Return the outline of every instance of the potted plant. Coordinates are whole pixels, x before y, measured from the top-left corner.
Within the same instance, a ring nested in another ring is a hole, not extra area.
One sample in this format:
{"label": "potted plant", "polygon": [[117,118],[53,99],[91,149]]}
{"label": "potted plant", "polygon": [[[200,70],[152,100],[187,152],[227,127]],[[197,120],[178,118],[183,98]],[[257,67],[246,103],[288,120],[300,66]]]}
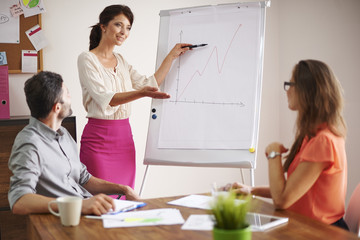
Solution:
{"label": "potted plant", "polygon": [[211,205],[211,211],[214,216],[215,222],[213,230],[213,236],[215,240],[251,240],[251,230],[249,225],[246,219],[246,215],[248,211],[249,206],[251,197],[249,196],[238,199],[235,192],[230,191],[228,194],[218,194],[214,198],[214,200]]}

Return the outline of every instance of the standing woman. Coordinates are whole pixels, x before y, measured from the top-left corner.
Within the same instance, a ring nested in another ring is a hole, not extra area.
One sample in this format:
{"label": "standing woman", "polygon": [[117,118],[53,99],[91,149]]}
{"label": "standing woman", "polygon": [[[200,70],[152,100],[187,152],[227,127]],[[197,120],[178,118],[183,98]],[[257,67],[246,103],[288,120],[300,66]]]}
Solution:
{"label": "standing woman", "polygon": [[78,58],[78,68],[83,97],[83,104],[87,113],[88,122],[84,129],[81,140],[80,159],[87,167],[90,173],[99,178],[109,181],[134,187],[136,165],[135,160],[135,149],[129,119],[131,111],[130,102],[143,97],[150,97],[160,99],[170,98],[168,94],[158,91],[158,87],[163,81],[171,66],[173,60],[188,50],[185,46],[190,44],[177,44],[168,54],[155,74],[150,77],[141,75],[118,53],[113,52],[115,46],[121,46],[129,35],[133,22],[134,17],[129,7],[122,5],[112,5],[105,8],[99,16],[99,23],[93,26],[90,35],[90,44],[89,51],[81,53]]}
{"label": "standing woman", "polygon": [[[295,140],[289,152],[285,158],[285,162],[282,167],[282,155],[289,150],[280,143],[275,142],[267,146],[265,153],[268,159],[269,169],[269,187],[251,187],[236,183],[226,187],[236,189],[237,192],[272,198],[276,208],[294,211],[320,221],[347,229],[346,224],[343,219],[345,208],[345,199],[347,184],[347,164],[345,146],[346,127],[342,115],[343,102],[341,85],[327,65],[317,60],[302,60],[294,67],[291,82],[284,82],[284,87],[287,93],[289,110],[298,111],[296,126],[296,133]],[[287,171],[287,178],[283,175]]]}

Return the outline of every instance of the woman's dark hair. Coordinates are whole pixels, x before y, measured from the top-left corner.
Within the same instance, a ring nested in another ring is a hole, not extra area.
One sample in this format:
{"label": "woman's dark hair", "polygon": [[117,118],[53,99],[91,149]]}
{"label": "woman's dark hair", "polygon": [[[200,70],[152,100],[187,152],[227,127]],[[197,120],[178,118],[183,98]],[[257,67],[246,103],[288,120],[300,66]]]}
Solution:
{"label": "woman's dark hair", "polygon": [[26,97],[26,100],[31,112],[31,116],[38,119],[46,118],[49,114],[53,106],[57,103],[62,101],[62,87],[63,81],[62,77],[58,74],[52,72],[42,71],[29,79],[25,82],[24,89]]}
{"label": "woman's dark hair", "polygon": [[100,13],[99,18],[99,23],[96,23],[98,24],[92,26],[92,28],[89,39],[90,39],[89,50],[96,48],[99,44],[102,36],[101,25],[107,26],[110,21],[114,19],[117,15],[123,14],[126,16],[132,26],[134,18],[134,17],[132,12],[130,8],[124,5],[111,5],[107,7]]}
{"label": "woman's dark hair", "polygon": [[305,138],[310,139],[315,136],[321,124],[325,123],[332,133],[338,136],[346,137],[346,125],[342,116],[343,104],[342,88],[340,83],[327,64],[317,60],[301,60],[294,68],[292,77],[295,83],[295,95],[298,105],[298,113],[296,125],[296,133],[295,140],[292,146],[284,164],[284,170],[287,171],[291,163],[299,151],[303,141]]}

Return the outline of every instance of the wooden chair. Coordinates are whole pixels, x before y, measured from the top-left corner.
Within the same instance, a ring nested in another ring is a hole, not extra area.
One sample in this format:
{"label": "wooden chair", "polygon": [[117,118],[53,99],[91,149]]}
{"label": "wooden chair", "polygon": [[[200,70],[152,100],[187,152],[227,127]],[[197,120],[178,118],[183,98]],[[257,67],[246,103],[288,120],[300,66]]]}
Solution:
{"label": "wooden chair", "polygon": [[359,183],[353,192],[349,202],[348,205],[344,219],[348,226],[350,231],[356,233],[360,238],[360,183]]}

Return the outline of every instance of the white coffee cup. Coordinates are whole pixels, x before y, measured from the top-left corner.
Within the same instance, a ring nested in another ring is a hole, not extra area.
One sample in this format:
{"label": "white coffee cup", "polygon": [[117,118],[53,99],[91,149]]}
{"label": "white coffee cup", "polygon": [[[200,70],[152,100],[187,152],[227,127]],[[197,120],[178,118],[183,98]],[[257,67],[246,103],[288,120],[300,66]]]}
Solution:
{"label": "white coffee cup", "polygon": [[[76,226],[79,224],[80,220],[82,204],[82,198],[73,196],[63,196],[65,197],[60,197],[55,200],[50,201],[48,204],[48,208],[50,212],[56,216],[60,217],[62,225],[67,226]],[[58,206],[59,212],[55,212],[52,208],[51,205],[53,204],[57,204]]]}

